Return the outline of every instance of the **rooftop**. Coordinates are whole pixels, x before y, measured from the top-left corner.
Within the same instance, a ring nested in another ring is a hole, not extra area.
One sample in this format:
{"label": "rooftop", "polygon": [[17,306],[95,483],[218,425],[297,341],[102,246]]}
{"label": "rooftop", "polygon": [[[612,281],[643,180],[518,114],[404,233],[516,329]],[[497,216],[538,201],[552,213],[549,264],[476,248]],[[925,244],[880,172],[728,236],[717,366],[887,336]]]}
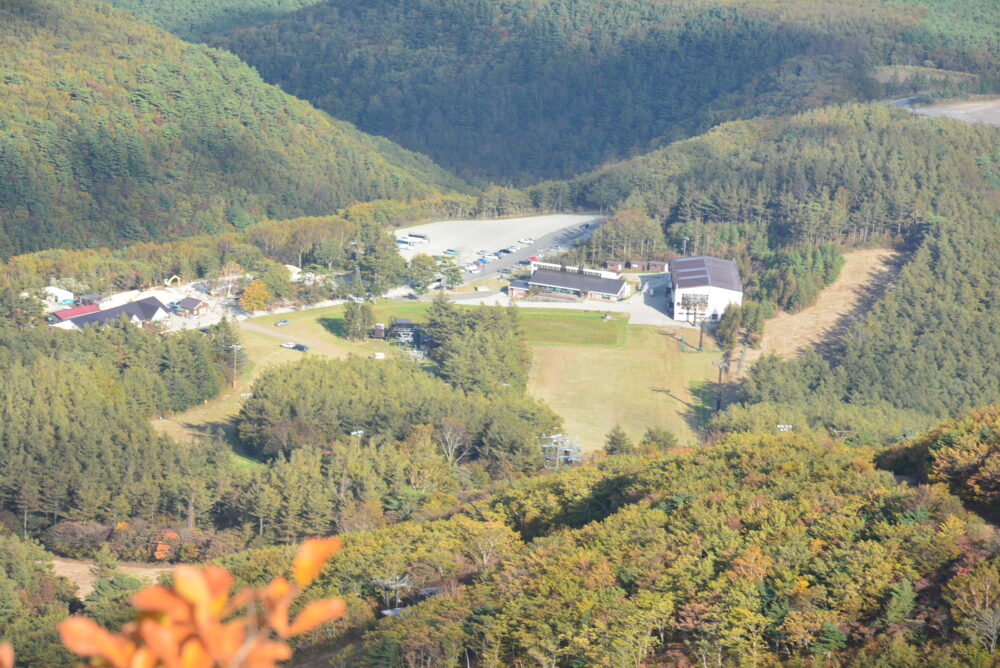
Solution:
{"label": "rooftop", "polygon": [[605,278],[575,272],[544,269],[537,269],[532,275],[528,282],[532,285],[611,295],[619,296],[626,283],[621,280]]}
{"label": "rooftop", "polygon": [[742,285],[738,269],[735,262],[707,256],[697,256],[673,259],[669,264],[669,269],[674,287],[679,288],[703,287],[708,286],[742,292]]}
{"label": "rooftop", "polygon": [[177,306],[183,309],[189,310],[193,310],[199,307],[204,302],[196,297],[184,297],[184,298],[177,302]]}
{"label": "rooftop", "polygon": [[90,304],[61,310],[53,312],[51,315],[62,321],[77,317],[83,315],[99,311],[99,306],[92,304]]}
{"label": "rooftop", "polygon": [[96,324],[103,324],[115,320],[125,313],[130,319],[134,317],[143,322],[151,320],[159,309],[167,313],[167,308],[155,297],[147,297],[147,298],[104,310],[78,316],[72,319],[73,324],[80,328]]}

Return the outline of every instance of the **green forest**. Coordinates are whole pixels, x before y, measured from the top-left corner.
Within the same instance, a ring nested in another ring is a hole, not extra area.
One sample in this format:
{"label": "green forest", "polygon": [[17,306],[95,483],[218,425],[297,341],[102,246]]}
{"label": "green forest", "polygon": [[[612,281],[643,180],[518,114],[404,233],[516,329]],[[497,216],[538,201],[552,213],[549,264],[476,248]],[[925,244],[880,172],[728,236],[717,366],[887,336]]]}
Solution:
{"label": "green forest", "polygon": [[977,74],[972,90],[996,90],[1000,41],[992,28],[1000,22],[997,5],[989,0],[970,2],[785,2],[690,0],[682,2],[614,1],[511,2],[422,0],[408,3],[328,0],[270,22],[219,32],[209,43],[231,50],[259,69],[264,78],[371,133],[382,135],[429,156],[468,179],[483,178],[525,184],[539,178],[567,177],[666,141],[692,135],[726,119],[793,112],[826,104],[878,97],[881,93],[869,69],[879,63],[919,65],[930,60],[935,66]]}
{"label": "green forest", "polygon": [[358,201],[420,197],[463,186],[428,160],[379,138],[367,136],[264,83],[257,73],[229,53],[189,44],[96,1],[17,0],[0,5],[0,226],[0,256],[55,247],[80,248],[238,230],[258,220],[330,213]]}

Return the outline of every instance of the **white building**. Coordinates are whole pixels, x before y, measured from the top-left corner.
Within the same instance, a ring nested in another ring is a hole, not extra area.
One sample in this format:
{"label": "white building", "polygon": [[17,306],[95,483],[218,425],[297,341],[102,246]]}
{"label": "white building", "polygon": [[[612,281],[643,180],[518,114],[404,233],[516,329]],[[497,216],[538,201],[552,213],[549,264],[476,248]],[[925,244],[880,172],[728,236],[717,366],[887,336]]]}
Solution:
{"label": "white building", "polygon": [[706,256],[676,258],[669,263],[671,291],[669,296],[672,306],[672,315],[673,319],[696,323],[706,320],[717,322],[730,304],[741,305],[743,293],[741,279],[735,262]]}
{"label": "white building", "polygon": [[542,269],[542,270],[561,271],[573,273],[577,273],[600,278],[616,280],[621,278],[621,274],[617,272],[613,271],[562,265],[557,263],[538,261],[530,261],[530,270],[533,272]]}

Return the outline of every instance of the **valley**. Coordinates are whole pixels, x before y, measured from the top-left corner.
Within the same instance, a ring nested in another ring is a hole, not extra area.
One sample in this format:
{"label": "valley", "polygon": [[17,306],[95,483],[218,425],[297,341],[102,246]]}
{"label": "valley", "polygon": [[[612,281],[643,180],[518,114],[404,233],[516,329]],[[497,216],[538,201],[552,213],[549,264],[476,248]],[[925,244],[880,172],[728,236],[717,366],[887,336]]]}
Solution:
{"label": "valley", "polygon": [[1000,394],[1000,3],[992,0],[71,0],[0,1],[0,668],[275,668],[280,665],[380,668],[762,667],[990,668],[1000,656]]}

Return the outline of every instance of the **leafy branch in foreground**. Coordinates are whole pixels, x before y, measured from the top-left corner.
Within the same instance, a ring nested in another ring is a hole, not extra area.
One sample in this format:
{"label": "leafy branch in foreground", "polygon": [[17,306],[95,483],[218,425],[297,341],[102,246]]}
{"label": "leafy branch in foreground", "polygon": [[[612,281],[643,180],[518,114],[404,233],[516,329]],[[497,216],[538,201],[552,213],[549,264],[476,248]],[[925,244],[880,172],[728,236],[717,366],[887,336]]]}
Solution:
{"label": "leafy branch in foreground", "polygon": [[[134,620],[124,625],[118,634],[111,633],[86,617],[72,616],[58,626],[65,647],[91,660],[83,665],[122,668],[209,668],[213,666],[272,666],[291,657],[292,652],[285,640],[313,629],[342,615],[346,606],[341,599],[334,598],[309,602],[292,621],[289,617],[291,603],[317,576],[330,556],[340,549],[340,538],[310,538],[300,546],[293,564],[293,583],[280,576],[263,587],[244,589],[232,596],[233,575],[223,568],[212,564],[200,568],[183,564],[174,569],[172,586],[155,585],[139,591],[131,600],[139,612]],[[0,668],[14,668],[14,651],[11,644],[0,644]]]}

